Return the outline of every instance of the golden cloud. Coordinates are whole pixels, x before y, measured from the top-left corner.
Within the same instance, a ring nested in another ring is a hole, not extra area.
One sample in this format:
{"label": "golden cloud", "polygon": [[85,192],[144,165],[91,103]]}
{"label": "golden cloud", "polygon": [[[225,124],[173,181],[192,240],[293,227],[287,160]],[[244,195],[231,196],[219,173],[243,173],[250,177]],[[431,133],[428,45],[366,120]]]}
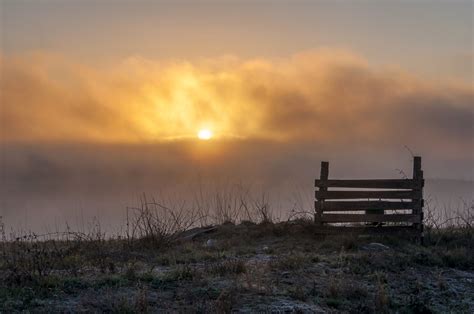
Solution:
{"label": "golden cloud", "polygon": [[55,55],[39,54],[17,57],[2,57],[1,62],[2,128],[1,141],[130,142],[154,142],[194,138],[200,128],[210,128],[218,138],[265,139],[284,141],[310,141],[324,144],[401,142],[406,143],[427,141],[435,144],[464,145],[472,139],[473,103],[474,89],[468,84],[429,81],[400,70],[373,67],[363,58],[344,51],[321,50],[301,53],[285,59],[268,59],[244,60],[234,57],[225,57],[191,63],[184,61],[156,61],[133,57],[111,67],[91,67]]}

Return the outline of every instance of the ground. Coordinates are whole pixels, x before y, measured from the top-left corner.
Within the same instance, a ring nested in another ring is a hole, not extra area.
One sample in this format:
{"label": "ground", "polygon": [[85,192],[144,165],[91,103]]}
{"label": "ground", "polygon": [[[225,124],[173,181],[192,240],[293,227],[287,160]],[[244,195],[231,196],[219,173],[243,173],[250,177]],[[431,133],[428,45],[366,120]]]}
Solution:
{"label": "ground", "polygon": [[125,239],[73,239],[66,241],[33,241],[29,239],[2,243],[2,260],[0,264],[0,311],[7,313],[17,311],[44,312],[241,312],[312,313],[325,312],[474,313],[474,235],[472,230],[445,230],[428,232],[423,246],[413,241],[396,237],[319,236],[314,233],[315,226],[307,222],[271,223],[256,224],[245,222],[238,225],[224,224],[212,229],[196,229],[161,242],[144,239],[133,241]]}

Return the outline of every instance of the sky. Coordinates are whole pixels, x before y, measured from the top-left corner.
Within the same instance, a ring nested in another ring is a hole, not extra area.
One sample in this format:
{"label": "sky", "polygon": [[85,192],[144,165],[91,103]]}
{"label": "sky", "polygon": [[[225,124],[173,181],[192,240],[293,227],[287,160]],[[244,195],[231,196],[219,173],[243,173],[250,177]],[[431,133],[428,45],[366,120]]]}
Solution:
{"label": "sky", "polygon": [[342,1],[170,1],[100,1],[2,0],[3,52],[9,54],[42,51],[64,54],[80,61],[96,65],[116,62],[131,56],[138,56],[154,59],[177,59],[194,60],[200,58],[214,58],[226,55],[234,55],[244,58],[286,57],[300,51],[322,47],[334,47],[353,51],[366,57],[374,64],[387,64],[405,67],[412,71],[429,75],[472,80],[472,1],[370,1],[366,0]]}
{"label": "sky", "polygon": [[[0,215],[19,220],[17,212],[40,214],[47,210],[58,216],[68,205],[76,209],[78,201],[88,203],[95,213],[123,206],[142,191],[181,191],[181,187],[204,177],[213,182],[246,182],[263,190],[288,190],[288,186],[310,192],[321,160],[331,161],[330,177],[391,177],[410,176],[412,155],[422,155],[426,178],[472,181],[474,177],[474,98],[473,1],[463,1],[105,1],[0,0],[0,77],[1,81],[0,142],[2,153],[2,193],[5,197],[0,209]],[[211,139],[204,141],[196,136],[202,129],[213,133]],[[114,197],[118,192],[124,199],[119,205]]]}

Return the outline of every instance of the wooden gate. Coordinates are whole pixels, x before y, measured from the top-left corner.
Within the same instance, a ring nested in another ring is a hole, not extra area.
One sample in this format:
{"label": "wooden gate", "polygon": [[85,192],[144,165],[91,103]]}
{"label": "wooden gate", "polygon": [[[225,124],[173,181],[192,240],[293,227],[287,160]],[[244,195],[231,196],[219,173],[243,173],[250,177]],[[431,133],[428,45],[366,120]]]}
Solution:
{"label": "wooden gate", "polygon": [[320,179],[315,180],[315,187],[319,188],[315,192],[315,222],[322,227],[319,229],[329,233],[342,231],[348,231],[368,233],[390,233],[402,231],[411,233],[421,237],[423,230],[423,188],[424,184],[423,173],[421,169],[421,157],[414,157],[413,172],[413,179],[363,179],[347,180],[329,179],[329,162],[321,162],[321,168]]}

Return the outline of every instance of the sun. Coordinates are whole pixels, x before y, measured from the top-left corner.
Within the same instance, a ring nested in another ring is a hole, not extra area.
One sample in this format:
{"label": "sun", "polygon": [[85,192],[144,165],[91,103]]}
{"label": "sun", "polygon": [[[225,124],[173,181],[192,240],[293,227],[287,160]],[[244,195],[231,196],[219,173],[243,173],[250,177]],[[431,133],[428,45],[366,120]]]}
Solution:
{"label": "sun", "polygon": [[212,138],[213,134],[209,129],[200,129],[197,135],[200,140],[210,140]]}

